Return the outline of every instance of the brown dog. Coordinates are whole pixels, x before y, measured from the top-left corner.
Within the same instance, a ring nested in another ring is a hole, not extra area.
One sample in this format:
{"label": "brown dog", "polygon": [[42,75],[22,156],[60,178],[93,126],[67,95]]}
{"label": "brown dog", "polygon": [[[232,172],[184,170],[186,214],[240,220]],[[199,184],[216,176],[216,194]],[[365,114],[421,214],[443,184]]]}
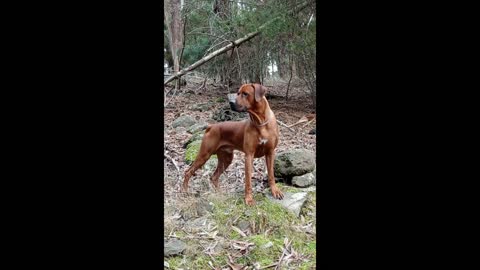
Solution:
{"label": "brown dog", "polygon": [[235,94],[230,94],[228,99],[233,110],[240,112],[248,112],[250,119],[242,121],[234,122],[230,121],[209,125],[206,130],[197,156],[191,167],[185,173],[182,191],[186,192],[188,188],[188,182],[190,178],[198,168],[202,167],[212,154],[217,154],[218,158],[218,165],[210,180],[217,191],[220,188],[218,180],[220,176],[232,162],[233,156],[233,150],[238,150],[245,153],[245,201],[248,206],[254,204],[251,188],[251,181],[253,165],[253,159],[265,156],[267,166],[268,178],[268,182],[273,196],[278,199],[283,199],[283,195],[279,188],[275,185],[274,168],[275,149],[279,140],[279,132],[275,116],[268,103],[265,97],[266,88],[258,84],[246,84],[241,86],[235,97]]}

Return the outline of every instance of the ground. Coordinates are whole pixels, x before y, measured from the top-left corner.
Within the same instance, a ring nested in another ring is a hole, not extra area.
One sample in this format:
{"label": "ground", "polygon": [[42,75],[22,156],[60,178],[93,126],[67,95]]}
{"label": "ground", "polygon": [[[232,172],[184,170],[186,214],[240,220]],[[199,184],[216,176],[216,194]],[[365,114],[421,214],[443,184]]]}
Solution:
{"label": "ground", "polygon": [[[189,194],[181,194],[179,191],[187,165],[184,160],[185,152],[183,145],[192,135],[186,132],[184,128],[171,128],[172,121],[182,115],[188,115],[200,122],[214,123],[211,117],[218,107],[225,106],[227,93],[237,92],[233,88],[229,91],[207,84],[206,88],[195,92],[202,84],[189,81],[186,87],[172,95],[167,95],[168,104],[165,109],[165,153],[174,160],[178,170],[170,159],[164,159],[165,176],[164,180],[165,224],[164,234],[167,241],[173,237],[186,242],[187,247],[182,255],[164,258],[170,269],[243,269],[242,266],[251,266],[247,269],[259,269],[282,261],[280,269],[315,269],[316,241],[315,235],[316,217],[315,210],[316,206],[315,191],[309,192],[309,199],[299,218],[267,199],[263,192],[268,192],[263,158],[255,159],[254,164],[255,170],[252,181],[254,196],[257,203],[254,207],[247,207],[243,202],[244,186],[244,154],[236,150],[233,162],[220,178],[221,193],[215,193],[210,184],[210,172],[201,169],[197,171],[197,175],[191,178],[189,186]],[[315,111],[308,96],[297,86],[290,90],[288,103],[284,98],[286,83],[274,81],[264,83],[269,90],[268,101],[278,120],[288,125],[294,124],[305,115]],[[276,152],[294,148],[305,148],[316,152],[315,136],[307,133],[315,127],[315,121],[304,127],[305,123],[292,127],[292,131],[280,125],[280,141]],[[188,108],[193,104],[212,102],[213,107],[205,111],[193,111]],[[292,189],[281,184],[282,190]]]}

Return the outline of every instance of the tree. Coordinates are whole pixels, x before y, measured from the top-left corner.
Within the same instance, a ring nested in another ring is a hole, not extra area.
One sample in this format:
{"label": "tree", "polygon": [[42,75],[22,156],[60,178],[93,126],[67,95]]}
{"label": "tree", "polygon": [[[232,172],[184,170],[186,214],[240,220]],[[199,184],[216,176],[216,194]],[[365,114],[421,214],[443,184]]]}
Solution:
{"label": "tree", "polygon": [[184,21],[182,17],[181,10],[183,5],[183,1],[179,0],[165,0],[164,2],[165,22],[167,26],[168,41],[169,47],[173,61],[173,69],[176,74],[180,69],[180,64],[181,52],[183,48],[184,34]]}

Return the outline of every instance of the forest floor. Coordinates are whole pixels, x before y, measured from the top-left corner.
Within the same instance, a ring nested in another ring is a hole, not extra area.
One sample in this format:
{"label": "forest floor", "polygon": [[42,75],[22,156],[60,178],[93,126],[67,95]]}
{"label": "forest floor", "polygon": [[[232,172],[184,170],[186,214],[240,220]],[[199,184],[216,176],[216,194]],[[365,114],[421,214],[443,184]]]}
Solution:
{"label": "forest floor", "polygon": [[[200,122],[213,123],[212,114],[227,103],[227,93],[235,93],[238,89],[225,90],[207,83],[205,89],[198,90],[202,82],[188,81],[187,85],[173,95],[167,95],[168,104],[164,111],[165,153],[175,161],[176,167],[170,159],[164,159],[164,231],[165,241],[178,240],[186,247],[182,255],[164,257],[165,269],[315,269],[316,243],[315,189],[309,193],[309,200],[299,218],[265,199],[265,194],[268,190],[265,171],[264,158],[255,159],[252,183],[254,198],[257,203],[254,207],[246,207],[243,200],[244,188],[244,154],[238,151],[234,152],[234,160],[220,178],[220,193],[215,193],[210,185],[209,176],[200,168],[190,181],[188,194],[179,193],[184,173],[189,166],[185,162],[185,154],[184,143],[192,136],[183,128],[172,128],[172,122],[181,115],[188,115]],[[305,115],[315,111],[310,98],[299,82],[292,82],[288,103],[284,97],[287,83],[282,81],[264,81],[268,90],[267,99],[278,120],[287,125],[295,124]],[[279,125],[280,138],[276,153],[301,147],[316,152],[316,137],[307,133],[315,127],[316,120],[306,125],[302,123],[289,129]],[[214,105],[206,111],[195,111],[190,109],[191,105],[209,102]],[[293,188],[280,183],[282,191]]]}

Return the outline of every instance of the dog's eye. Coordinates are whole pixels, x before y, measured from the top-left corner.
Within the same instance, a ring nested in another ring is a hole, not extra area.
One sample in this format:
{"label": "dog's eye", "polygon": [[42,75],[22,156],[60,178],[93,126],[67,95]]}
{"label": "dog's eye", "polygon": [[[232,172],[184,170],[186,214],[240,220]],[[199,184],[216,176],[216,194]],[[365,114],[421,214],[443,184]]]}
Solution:
{"label": "dog's eye", "polygon": [[245,97],[249,95],[247,93],[243,93],[243,97],[244,95]]}

